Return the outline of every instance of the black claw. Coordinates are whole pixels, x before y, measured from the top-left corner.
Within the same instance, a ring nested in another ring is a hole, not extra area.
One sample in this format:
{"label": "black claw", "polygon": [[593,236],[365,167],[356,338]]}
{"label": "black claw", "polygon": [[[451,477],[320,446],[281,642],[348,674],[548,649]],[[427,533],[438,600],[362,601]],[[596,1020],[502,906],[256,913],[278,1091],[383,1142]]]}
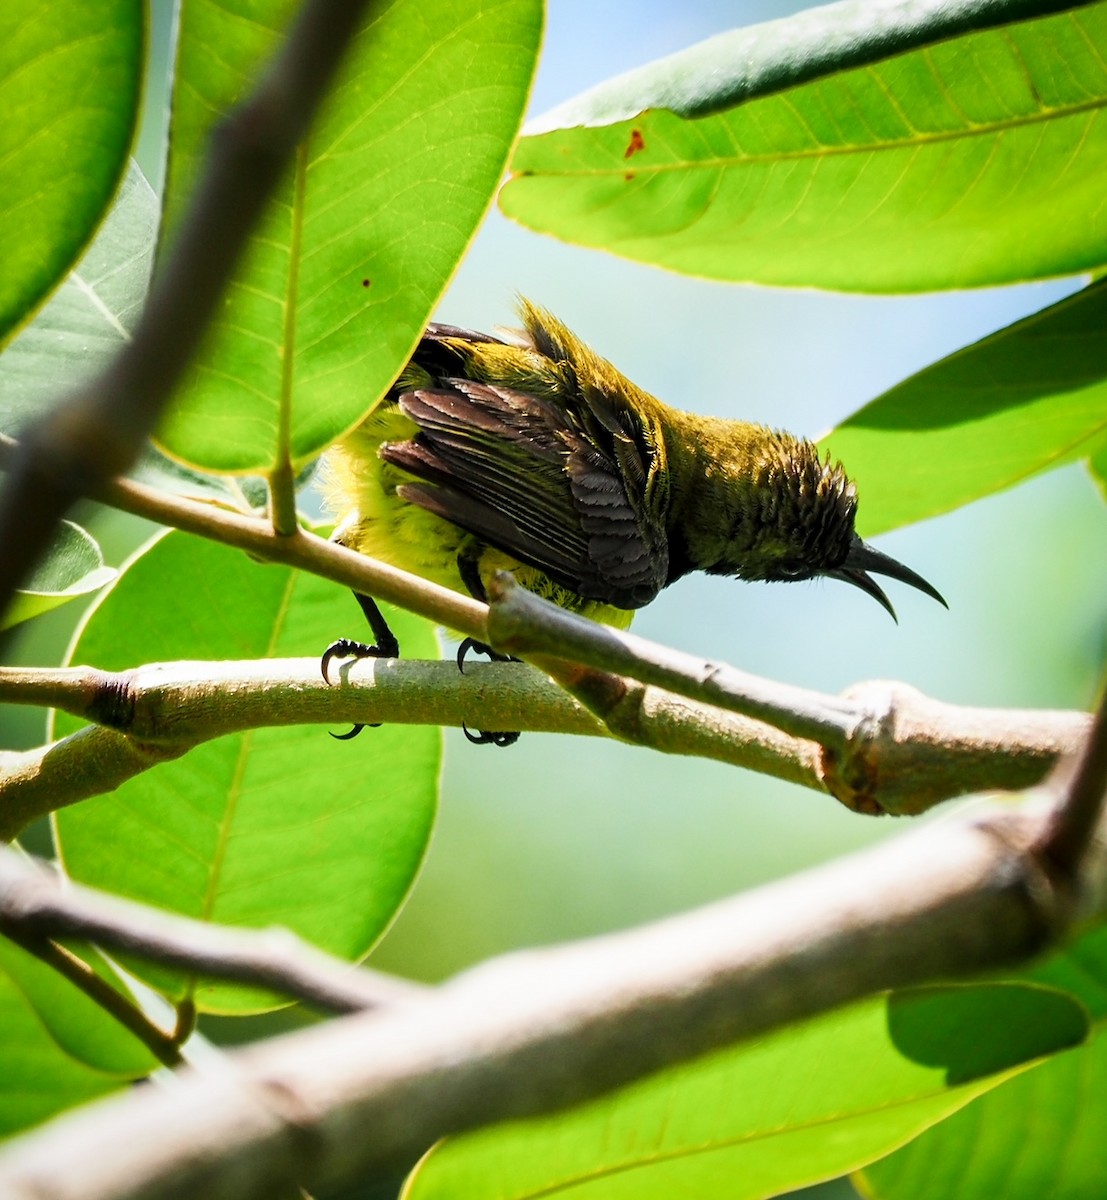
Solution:
{"label": "black claw", "polygon": [[520,660],[510,655],[500,653],[487,644],[470,637],[466,637],[459,646],[456,658],[459,670],[464,673],[466,659],[470,653],[487,656],[491,662],[516,662]]}
{"label": "black claw", "polygon": [[337,740],[350,740],[357,736],[365,727],[361,722],[353,726],[347,733],[341,734],[336,734],[330,731],[328,735]]}
{"label": "black claw", "polygon": [[520,733],[516,731],[479,731],[474,735],[463,722],[462,731],[469,742],[476,745],[493,745],[501,747],[511,746],[519,740]]}
{"label": "black claw", "polygon": [[388,657],[395,657],[395,655],[385,654],[379,647],[346,638],[336,640],[330,645],[321,657],[321,671],[324,679],[329,685],[329,668],[332,661],[336,658],[351,658],[358,659]]}

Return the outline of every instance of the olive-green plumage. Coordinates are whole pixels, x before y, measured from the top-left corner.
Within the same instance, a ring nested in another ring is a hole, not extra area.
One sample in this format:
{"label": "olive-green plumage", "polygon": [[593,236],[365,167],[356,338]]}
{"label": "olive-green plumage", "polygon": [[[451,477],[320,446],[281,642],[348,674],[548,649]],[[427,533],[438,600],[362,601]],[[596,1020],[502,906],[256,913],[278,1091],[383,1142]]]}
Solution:
{"label": "olive-green plumage", "polygon": [[854,531],[857,491],[840,464],[821,459],[812,443],[755,424],[700,416],[672,408],[640,389],[580,341],[553,315],[523,300],[520,309],[525,331],[512,339],[432,324],[384,403],[329,453],[330,502],[343,517],[335,536],[344,544],[478,597],[496,570],[513,570],[523,585],[567,608],[622,627],[664,587],[694,569],[752,580],[794,580],[829,575],[858,585],[892,609],[867,570],[892,576],[942,599],[914,572],[861,542]]}

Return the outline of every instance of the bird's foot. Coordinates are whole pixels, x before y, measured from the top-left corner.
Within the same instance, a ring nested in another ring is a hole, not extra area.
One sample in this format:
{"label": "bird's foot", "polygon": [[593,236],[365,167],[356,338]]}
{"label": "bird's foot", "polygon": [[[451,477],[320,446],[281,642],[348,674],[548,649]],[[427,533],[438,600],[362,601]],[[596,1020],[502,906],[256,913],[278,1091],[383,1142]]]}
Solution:
{"label": "bird's foot", "polygon": [[471,732],[463,722],[461,727],[464,735],[469,742],[476,745],[493,745],[501,747],[511,746],[519,740],[520,735],[519,731],[481,731]]}
{"label": "bird's foot", "polygon": [[[396,657],[396,654],[387,653],[379,647],[347,638],[341,638],[331,643],[321,657],[321,672],[325,681],[330,685],[329,670],[332,661],[337,658],[351,658],[355,659]],[[337,740],[350,740],[357,736],[365,727],[377,728],[381,723],[355,723],[349,731],[343,734],[330,733],[331,737]]]}
{"label": "bird's foot", "polygon": [[520,662],[518,658],[497,651],[487,644],[467,636],[459,645],[456,658],[459,670],[464,673],[466,661],[470,653],[487,656],[491,662]]}
{"label": "bird's foot", "polygon": [[[460,644],[457,654],[457,664],[460,672],[464,673],[466,659],[470,653],[484,655],[494,662],[516,662],[521,661],[513,656],[504,654],[495,650],[491,646],[467,636]],[[492,745],[504,747],[516,744],[521,734],[517,731],[478,731],[474,734],[462,723],[462,731],[469,742],[476,745]]]}

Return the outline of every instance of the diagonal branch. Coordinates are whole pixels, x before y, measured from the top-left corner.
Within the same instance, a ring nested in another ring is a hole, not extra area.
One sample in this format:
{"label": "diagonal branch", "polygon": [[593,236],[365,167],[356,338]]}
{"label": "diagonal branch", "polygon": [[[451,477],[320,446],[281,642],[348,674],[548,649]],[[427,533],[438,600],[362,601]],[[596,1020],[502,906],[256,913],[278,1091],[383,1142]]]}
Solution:
{"label": "diagonal branch", "polygon": [[734,1041],[749,1038],[883,989],[952,978],[1023,961],[1063,932],[1072,912],[1031,850],[1048,816],[1007,810],[982,819],[942,823],[772,886],[628,932],[494,960],[430,992],[419,1003],[338,1020],[231,1056],[225,1072],[184,1077],[176,1089],[103,1101],[13,1141],[0,1156],[0,1192],[14,1197],[64,1194],[70,1200],[262,1200],[310,1161],[314,1185],[329,1190],[412,1162],[441,1136],[484,1124],[558,1110]]}

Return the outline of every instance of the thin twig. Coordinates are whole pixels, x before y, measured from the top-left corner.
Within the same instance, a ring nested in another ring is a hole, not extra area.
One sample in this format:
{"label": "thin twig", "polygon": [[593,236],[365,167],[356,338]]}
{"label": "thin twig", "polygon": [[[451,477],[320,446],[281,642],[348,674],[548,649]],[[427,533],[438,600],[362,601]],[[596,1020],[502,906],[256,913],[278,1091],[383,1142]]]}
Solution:
{"label": "thin twig", "polygon": [[189,919],[68,882],[63,886],[56,875],[10,849],[0,847],[0,920],[9,936],[83,938],[103,947],[163,965],[184,969],[200,977],[215,978],[267,988],[331,1013],[346,1013],[420,998],[425,990],[418,985],[349,965],[303,942],[285,929],[239,930]]}
{"label": "thin twig", "polygon": [[286,39],[252,94],[216,130],[211,153],[163,270],[159,271],[133,337],[96,379],[78,390],[26,430],[24,450],[0,497],[0,614],[49,541],[59,519],[78,497],[95,493],[105,481],[128,470],[157,423],[193,355],[254,226],[284,172],[364,15],[368,0],[310,0],[302,6]]}
{"label": "thin twig", "polygon": [[545,661],[548,655],[628,677],[767,722],[793,737],[814,741],[837,751],[843,751],[860,715],[854,704],[805,689],[757,677],[727,665],[706,661],[627,633],[596,624],[545,601],[519,586],[508,572],[500,572],[493,582],[488,627],[490,639],[497,649],[524,654],[551,670],[558,669]]}
{"label": "thin twig", "polygon": [[54,941],[26,930],[17,923],[0,916],[0,933],[62,975],[145,1045],[162,1065],[175,1068],[182,1061],[178,1042],[159,1028],[124,994],[112,986],[75,953]]}
{"label": "thin twig", "polygon": [[[339,584],[401,606],[462,633],[484,640],[486,606],[458,593],[321,538],[300,528],[287,536],[277,534],[268,520],[156,489],[128,479],[112,479],[96,487],[95,498],[131,514],[243,550],[263,559],[303,569]],[[0,433],[0,468],[9,469],[20,460],[19,442]]]}

